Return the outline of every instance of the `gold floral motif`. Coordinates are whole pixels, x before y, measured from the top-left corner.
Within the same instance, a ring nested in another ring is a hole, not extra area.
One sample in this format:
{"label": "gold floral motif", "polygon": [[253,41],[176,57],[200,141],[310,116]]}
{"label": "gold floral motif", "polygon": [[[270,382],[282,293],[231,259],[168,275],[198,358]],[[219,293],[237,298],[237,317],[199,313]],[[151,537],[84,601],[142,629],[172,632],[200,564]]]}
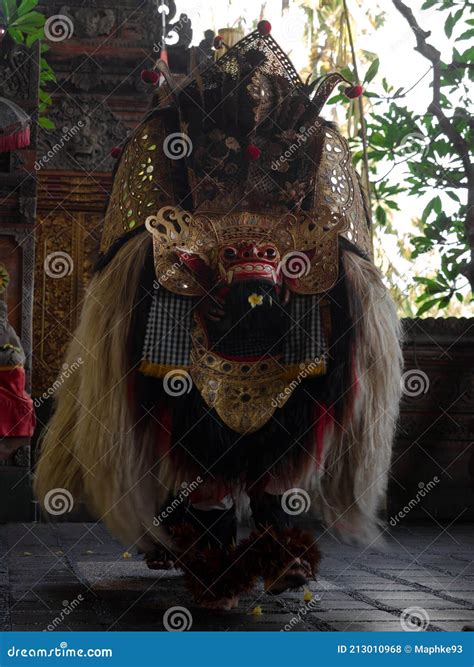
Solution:
{"label": "gold floral motif", "polygon": [[284,378],[284,367],[274,358],[265,358],[255,362],[239,362],[228,360],[215,354],[207,349],[205,335],[201,325],[196,317],[191,358],[190,374],[196,386],[207,405],[215,410],[225,424],[235,432],[243,434],[255,432],[267,422],[278,408],[285,404],[292,392],[288,390],[288,384]]}

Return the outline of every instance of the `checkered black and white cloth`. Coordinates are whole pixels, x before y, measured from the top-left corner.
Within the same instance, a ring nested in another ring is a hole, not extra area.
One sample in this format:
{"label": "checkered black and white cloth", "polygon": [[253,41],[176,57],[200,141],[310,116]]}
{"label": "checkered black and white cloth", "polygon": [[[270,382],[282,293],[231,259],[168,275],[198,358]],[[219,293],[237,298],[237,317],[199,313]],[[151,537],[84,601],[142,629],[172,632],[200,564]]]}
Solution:
{"label": "checkered black and white cloth", "polygon": [[304,362],[310,362],[318,358],[323,359],[326,355],[326,343],[321,320],[318,295],[295,295],[291,296],[289,307],[290,329],[285,338],[283,349],[282,364],[290,366],[298,365]]}
{"label": "checkered black and white cloth", "polygon": [[154,290],[151,306],[148,318],[144,345],[142,357],[144,361],[156,364],[174,367],[188,366],[191,352],[191,335],[193,324],[193,313],[195,306],[199,299],[177,295],[161,287]]}
{"label": "checkered black and white cloth", "polygon": [[[148,319],[142,357],[143,361],[156,365],[176,368],[189,366],[192,343],[191,336],[193,328],[193,311],[200,299],[177,295],[160,287],[154,291]],[[296,366],[313,362],[317,359],[324,360],[326,356],[326,343],[320,317],[319,299],[318,295],[292,295],[288,308],[290,328],[282,345],[282,366]],[[233,350],[233,356],[251,356],[255,351],[247,350],[243,341],[241,348]]]}

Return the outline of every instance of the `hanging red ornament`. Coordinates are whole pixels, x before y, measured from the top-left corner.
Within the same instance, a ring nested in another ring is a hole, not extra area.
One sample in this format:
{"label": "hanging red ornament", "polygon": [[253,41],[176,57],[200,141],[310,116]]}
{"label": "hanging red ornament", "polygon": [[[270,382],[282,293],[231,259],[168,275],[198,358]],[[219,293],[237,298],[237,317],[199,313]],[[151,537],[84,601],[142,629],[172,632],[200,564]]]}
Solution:
{"label": "hanging red ornament", "polygon": [[122,147],[118,146],[116,146],[111,149],[110,154],[112,158],[117,159],[121,157],[123,151]]}
{"label": "hanging red ornament", "polygon": [[214,48],[217,50],[223,47],[224,45],[224,40],[222,36],[221,35],[217,35],[214,39],[213,44]]}
{"label": "hanging red ornament", "polygon": [[256,160],[260,158],[261,154],[261,150],[257,146],[253,144],[249,144],[246,148],[246,152],[248,156],[251,160]]}
{"label": "hanging red ornament", "polygon": [[158,82],[160,78],[160,74],[157,72],[153,70],[142,70],[141,74],[141,78],[143,82],[147,84],[156,85]]}
{"label": "hanging red ornament", "polygon": [[360,85],[356,85],[348,87],[347,87],[344,92],[347,97],[351,99],[357,98],[360,97],[363,92],[363,87]]}
{"label": "hanging red ornament", "polygon": [[270,34],[271,32],[272,27],[270,22],[266,20],[263,20],[258,23],[257,28],[257,29],[261,35],[265,36]]}

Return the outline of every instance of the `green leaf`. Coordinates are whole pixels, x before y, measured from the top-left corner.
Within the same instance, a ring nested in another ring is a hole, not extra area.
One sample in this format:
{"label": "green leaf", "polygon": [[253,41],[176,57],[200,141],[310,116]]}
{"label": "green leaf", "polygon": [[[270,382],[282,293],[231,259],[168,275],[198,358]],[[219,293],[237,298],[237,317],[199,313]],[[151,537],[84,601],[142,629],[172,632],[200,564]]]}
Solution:
{"label": "green leaf", "polygon": [[445,23],[444,29],[447,36],[450,38],[452,34],[454,28],[459,19],[463,15],[464,8],[461,8],[453,14],[449,14],[449,15]]}
{"label": "green leaf", "polygon": [[39,12],[35,11],[32,11],[27,14],[18,18],[14,22],[14,26],[23,30],[27,27],[34,27],[39,28],[44,26],[45,22],[45,16]]}
{"label": "green leaf", "polygon": [[50,119],[44,116],[42,116],[38,118],[38,125],[44,129],[54,129],[55,127],[55,123]]}
{"label": "green leaf", "polygon": [[344,66],[340,71],[341,74],[350,81],[351,81],[354,79],[353,74],[349,66]]}
{"label": "green leaf", "polygon": [[39,91],[39,97],[40,101],[51,102],[52,100],[51,95],[46,91],[40,88]]}
{"label": "green leaf", "polygon": [[474,28],[466,31],[460,35],[457,41],[468,39],[474,37]]}
{"label": "green leaf", "polygon": [[42,29],[33,32],[29,34],[28,35],[26,39],[26,44],[28,48],[32,46],[36,41],[41,40],[44,35],[44,31]]}
{"label": "green leaf", "polygon": [[451,37],[454,26],[454,18],[452,14],[449,14],[449,15],[445,23],[444,30],[447,37]]}
{"label": "green leaf", "polygon": [[7,24],[13,19],[16,14],[17,7],[16,0],[3,0],[1,3],[1,7],[5,16]]}
{"label": "green leaf", "polygon": [[414,281],[418,283],[426,286],[425,292],[420,295],[416,300],[418,303],[424,301],[434,294],[441,292],[445,292],[448,286],[430,278],[420,277],[414,277]]}
{"label": "green leaf", "polygon": [[387,218],[385,210],[380,206],[377,206],[376,211],[376,218],[380,225],[385,225],[387,221]]}
{"label": "green leaf", "polygon": [[365,76],[364,81],[365,84],[369,83],[373,80],[377,73],[379,68],[380,63],[378,58],[376,58],[371,64]]}
{"label": "green leaf", "polygon": [[38,4],[38,0],[22,0],[22,1],[18,9],[18,16],[22,16],[31,10]]}
{"label": "green leaf", "polygon": [[424,302],[418,309],[415,316],[419,317],[423,314],[429,310],[434,306],[440,301],[439,296],[438,298],[432,299],[429,300]]}
{"label": "green leaf", "polygon": [[434,211],[439,213],[441,210],[441,201],[439,196],[436,196],[427,204],[422,214],[421,218],[422,222],[426,222],[431,212]]}
{"label": "green leaf", "polygon": [[457,194],[448,190],[445,190],[446,193],[450,198],[458,203],[460,203],[460,199]]}
{"label": "green leaf", "polygon": [[347,98],[344,96],[340,94],[338,94],[332,97],[327,100],[326,104],[334,104],[341,101],[347,101]]}
{"label": "green leaf", "polygon": [[438,309],[446,308],[449,304],[451,299],[452,294],[449,294],[439,299],[439,302]]}

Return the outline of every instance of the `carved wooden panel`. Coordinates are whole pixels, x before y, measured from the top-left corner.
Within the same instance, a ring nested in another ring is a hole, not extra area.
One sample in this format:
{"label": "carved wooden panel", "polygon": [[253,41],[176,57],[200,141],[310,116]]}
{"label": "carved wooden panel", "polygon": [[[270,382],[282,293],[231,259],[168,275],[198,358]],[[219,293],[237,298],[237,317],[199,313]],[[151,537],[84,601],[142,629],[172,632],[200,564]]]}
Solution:
{"label": "carved wooden panel", "polygon": [[396,516],[401,509],[406,515],[405,520],[424,519],[467,521],[474,518],[474,321],[462,318],[432,319],[404,320],[407,336],[404,352],[405,365],[399,429],[394,452],[389,500],[389,516]]}
{"label": "carved wooden panel", "polygon": [[65,210],[60,209],[38,217],[36,232],[35,300],[34,315],[33,396],[38,397],[48,390],[60,372],[66,348],[80,316],[83,294],[97,256],[101,217],[99,213],[77,212],[69,213]]}

